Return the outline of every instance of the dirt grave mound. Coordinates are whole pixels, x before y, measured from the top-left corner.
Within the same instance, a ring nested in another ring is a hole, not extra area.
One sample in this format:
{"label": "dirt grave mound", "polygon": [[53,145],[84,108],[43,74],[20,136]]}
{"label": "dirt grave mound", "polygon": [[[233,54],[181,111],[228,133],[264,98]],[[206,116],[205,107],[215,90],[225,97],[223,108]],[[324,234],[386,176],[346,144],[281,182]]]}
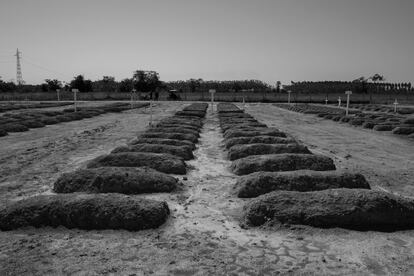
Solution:
{"label": "dirt grave mound", "polygon": [[361,230],[389,231],[403,229],[410,229],[414,228],[414,201],[410,199],[399,197],[389,193],[364,189],[347,189],[343,188],[311,192],[279,191],[269,193],[256,198],[246,205],[244,209],[244,218],[247,225],[258,226],[270,222],[309,225],[323,228],[338,227],[350,229]]}
{"label": "dirt grave mound", "polygon": [[258,143],[265,144],[292,144],[297,143],[294,139],[288,138],[269,136],[258,136],[254,137],[239,137],[227,139],[225,143],[225,147],[228,149],[236,145],[247,144],[254,144]]}
{"label": "dirt grave mound", "polygon": [[199,137],[199,131],[193,130],[187,128],[179,127],[155,127],[147,130],[147,132],[151,132],[168,133],[176,133],[191,134],[197,137]]}
{"label": "dirt grave mound", "polygon": [[50,226],[55,227],[60,226],[64,226],[68,228],[91,229],[124,229],[134,231],[160,227],[167,219],[170,212],[167,203],[158,201],[117,194],[76,194],[42,195],[28,198],[20,201],[15,202],[0,211],[0,230],[11,230],[23,227],[32,226],[37,227]]}
{"label": "dirt grave mound", "polygon": [[4,130],[8,132],[24,132],[29,130],[29,128],[21,124],[17,123],[6,123],[8,124],[4,124],[0,127]]}
{"label": "dirt grave mound", "polygon": [[402,121],[403,124],[413,125],[414,127],[414,116],[410,117],[409,117]]}
{"label": "dirt grave mound", "polygon": [[392,131],[394,128],[394,126],[392,125],[375,125],[373,129],[376,131]]}
{"label": "dirt grave mound", "polygon": [[177,174],[186,174],[186,165],[183,159],[173,155],[157,153],[129,152],[125,152],[121,153],[116,153],[105,155],[100,156],[92,160],[88,163],[87,168],[110,167],[149,167],[158,171],[166,173]]}
{"label": "dirt grave mound", "polygon": [[276,172],[281,171],[308,170],[324,171],[335,170],[336,168],[332,159],[326,156],[310,154],[291,154],[287,153],[285,154],[254,155],[233,161],[231,168],[236,175],[243,175],[253,173],[253,172],[264,171]]}
{"label": "dirt grave mound", "polygon": [[221,119],[230,118],[253,118],[250,114],[244,113],[233,113],[229,112],[227,113],[223,113],[219,114],[220,121]]}
{"label": "dirt grave mound", "polygon": [[234,160],[242,158],[253,155],[277,154],[290,153],[312,154],[306,146],[297,144],[269,144],[255,143],[257,144],[235,145],[229,149],[228,156],[230,160]]}
{"label": "dirt grave mound", "polygon": [[46,125],[51,125],[60,123],[59,122],[59,120],[58,120],[53,117],[43,117],[40,119],[40,123],[41,122]]}
{"label": "dirt grave mound", "polygon": [[195,148],[195,144],[189,141],[183,140],[168,139],[158,138],[136,138],[129,143],[130,145],[143,144],[160,144],[178,146],[187,146],[191,148],[191,150],[194,150]]}
{"label": "dirt grave mound", "polygon": [[206,112],[202,111],[177,111],[175,114],[175,115],[180,116],[191,116],[200,118],[204,118],[206,114]]}
{"label": "dirt grave mound", "polygon": [[222,125],[221,127],[223,131],[223,133],[226,133],[228,131],[235,130],[242,131],[246,131],[250,130],[255,131],[259,131],[268,129],[267,125],[259,123],[250,123],[246,124],[239,124],[233,125],[235,124],[227,125]]}
{"label": "dirt grave mound", "polygon": [[180,133],[172,133],[154,132],[147,132],[142,134],[138,137],[143,138],[160,138],[169,139],[182,140],[186,140],[191,142],[195,144],[198,140],[198,137],[194,135],[190,134]]}
{"label": "dirt grave mound", "polygon": [[157,127],[164,128],[175,128],[179,127],[180,128],[187,129],[199,132],[201,128],[199,127],[189,125],[185,125],[178,123],[161,123],[163,122],[159,123],[154,127],[159,128]]}
{"label": "dirt grave mound", "polygon": [[134,144],[136,145],[127,146],[123,146],[115,148],[111,153],[130,152],[144,152],[161,153],[165,153],[180,157],[184,159],[185,160],[189,160],[194,159],[194,156],[191,147],[185,146],[178,146],[158,144]]}
{"label": "dirt grave mound", "polygon": [[172,118],[168,118],[163,120],[158,124],[173,124],[186,125],[198,128],[199,129],[201,129],[202,125],[201,122],[197,121],[191,121],[191,120],[174,117],[170,117]]}
{"label": "dirt grave mound", "polygon": [[315,191],[339,188],[348,188],[371,189],[369,184],[363,175],[359,174],[335,171],[320,171],[300,170],[298,171],[276,172],[257,172],[240,177],[234,187],[239,198],[249,198],[254,197],[274,191],[284,190],[287,191],[301,191],[299,192]]}
{"label": "dirt grave mound", "polygon": [[282,137],[286,137],[286,134],[276,129],[270,129],[269,127],[269,129],[257,131],[248,131],[234,130],[230,130],[225,133],[224,136],[225,139],[233,138],[238,137],[244,137],[263,136],[267,136]]}
{"label": "dirt grave mound", "polygon": [[414,126],[412,127],[397,127],[394,129],[393,129],[392,133],[395,134],[404,135],[408,135],[414,133]]}
{"label": "dirt grave mound", "polygon": [[134,194],[146,193],[165,192],[170,192],[176,189],[178,180],[176,178],[150,168],[143,167],[139,168],[117,167],[103,167],[105,168],[83,169],[61,175],[54,184],[53,190],[57,193],[90,192],[91,193],[111,193]]}
{"label": "dirt grave mound", "polygon": [[46,125],[41,122],[41,121],[31,120],[24,120],[19,123],[29,128],[41,128],[45,126]]}

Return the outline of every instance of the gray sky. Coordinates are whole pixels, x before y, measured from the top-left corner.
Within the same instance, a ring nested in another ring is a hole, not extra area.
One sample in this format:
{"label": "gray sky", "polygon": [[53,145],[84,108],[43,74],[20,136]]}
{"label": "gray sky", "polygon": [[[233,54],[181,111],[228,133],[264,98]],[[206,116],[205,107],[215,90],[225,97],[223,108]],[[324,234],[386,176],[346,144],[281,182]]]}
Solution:
{"label": "gray sky", "polygon": [[231,79],[258,79],[271,83],[280,80],[285,83],[302,80],[352,80],[358,77],[381,73],[390,81],[414,81],[414,0],[198,0],[25,0],[0,0],[0,76],[5,80],[14,79],[16,69],[14,53],[17,47],[23,52],[22,67],[23,77],[27,83],[41,83],[46,77],[69,81],[76,74],[83,74],[94,81],[104,75],[115,76],[117,80],[132,76],[132,72],[137,69],[157,70],[164,81],[195,78],[226,80]]}

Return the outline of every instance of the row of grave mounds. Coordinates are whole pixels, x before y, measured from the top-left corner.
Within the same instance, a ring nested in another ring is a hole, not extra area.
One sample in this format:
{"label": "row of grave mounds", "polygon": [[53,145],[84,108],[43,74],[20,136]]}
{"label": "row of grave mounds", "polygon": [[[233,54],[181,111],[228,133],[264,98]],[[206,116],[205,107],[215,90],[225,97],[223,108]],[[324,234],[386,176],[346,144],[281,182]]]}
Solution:
{"label": "row of grave mounds", "polygon": [[49,102],[29,103],[24,103],[18,102],[20,103],[10,102],[3,102],[5,103],[0,103],[0,113],[17,110],[25,109],[44,108],[59,107],[64,106],[71,105],[74,103],[70,102],[54,102],[56,103]]}
{"label": "row of grave mounds", "polygon": [[403,229],[412,229],[414,225],[414,200],[394,195],[381,191],[373,191],[363,175],[346,171],[337,171],[333,160],[327,156],[313,154],[305,147],[287,135],[270,136],[265,134],[276,133],[277,129],[273,128],[267,128],[246,113],[231,112],[234,116],[223,116],[219,114],[220,122],[225,138],[225,146],[228,151],[229,158],[232,162],[231,169],[235,174],[240,175],[233,189],[235,195],[242,198],[254,198],[245,205],[243,212],[242,224],[246,226],[265,226],[297,224],[323,228],[339,227],[348,229],[363,230],[392,231]]}
{"label": "row of grave mounds", "polygon": [[[308,104],[296,104],[292,105],[280,104],[275,104],[276,106],[300,113],[309,114],[313,114],[319,117],[342,123],[347,123],[353,126],[359,126],[368,129],[372,129],[376,131],[390,131],[394,134],[399,135],[405,135],[411,138],[414,138],[414,116],[408,117],[400,114],[411,114],[409,111],[396,114],[388,112],[389,107],[379,107],[371,109],[367,108],[360,110],[379,111],[377,112],[366,112],[350,110],[349,115],[345,115],[344,109],[336,108],[336,107],[312,105]],[[386,108],[388,113],[384,113],[383,108]]]}
{"label": "row of grave mounds", "polygon": [[[92,229],[116,229],[139,230],[159,227],[167,220],[170,212],[166,202],[145,199],[133,195],[145,193],[171,192],[177,189],[179,182],[177,178],[168,174],[185,174],[187,168],[184,160],[194,158],[192,152],[195,148],[203,122],[200,113],[206,113],[207,105],[203,104],[191,105],[181,112],[160,122],[159,125],[153,126],[128,145],[114,149],[112,153],[98,157],[88,162],[85,168],[61,175],[54,184],[53,190],[58,195],[42,195],[29,198],[10,204],[0,211],[0,230],[10,230],[31,225],[35,227],[50,226],[55,227],[61,225],[69,228]],[[158,133],[160,137],[145,137],[144,133]],[[181,127],[186,123],[196,128],[187,128]],[[166,121],[170,122],[168,127],[162,126]]]}
{"label": "row of grave mounds", "polygon": [[[6,113],[0,116],[0,136],[6,136],[8,133],[29,131],[31,129],[44,127],[47,125],[52,125],[64,122],[68,122],[80,120],[87,118],[91,118],[105,113],[114,112],[120,112],[131,109],[130,104],[122,103],[113,103],[97,107],[86,107],[78,108],[76,113],[73,108],[65,109],[62,111],[43,111],[19,113]],[[140,108],[150,105],[147,103],[138,103],[132,107],[135,108]]]}

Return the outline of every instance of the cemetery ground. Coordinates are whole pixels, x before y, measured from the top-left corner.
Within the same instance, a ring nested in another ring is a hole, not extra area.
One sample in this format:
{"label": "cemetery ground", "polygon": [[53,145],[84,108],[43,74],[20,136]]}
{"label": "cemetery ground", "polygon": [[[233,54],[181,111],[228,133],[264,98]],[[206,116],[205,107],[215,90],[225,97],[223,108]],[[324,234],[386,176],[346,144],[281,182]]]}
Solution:
{"label": "cemetery ground", "polygon": [[[404,275],[414,274],[414,230],[388,232],[344,230],[339,228],[323,229],[304,226],[287,225],[270,228],[246,228],[240,225],[241,208],[250,199],[240,199],[234,193],[233,187],[238,177],[229,170],[231,162],[227,157],[217,114],[209,107],[197,148],[194,152],[195,159],[187,162],[189,169],[186,175],[176,175],[181,184],[177,190],[171,193],[140,194],[135,196],[166,201],[172,212],[167,222],[158,229],[138,231],[114,230],[83,230],[51,227],[37,228],[30,227],[17,230],[0,232],[0,275],[54,275],[58,274],[97,275],[266,275],[305,273],[318,275],[325,274],[381,274]],[[147,128],[150,116],[149,107],[125,111],[121,113],[110,113],[91,118],[49,126],[20,133],[16,133],[0,138],[0,202],[2,206],[9,202],[39,194],[51,194],[53,184],[61,174],[83,167],[87,161],[125,144]],[[261,122],[285,132],[308,147],[312,151],[332,158],[337,168],[363,174],[374,190],[384,190],[393,193],[414,198],[414,141],[408,138],[339,123],[314,116],[281,109],[271,104],[246,104],[246,111]],[[189,104],[185,102],[157,102],[153,108],[155,121],[170,116]]]}

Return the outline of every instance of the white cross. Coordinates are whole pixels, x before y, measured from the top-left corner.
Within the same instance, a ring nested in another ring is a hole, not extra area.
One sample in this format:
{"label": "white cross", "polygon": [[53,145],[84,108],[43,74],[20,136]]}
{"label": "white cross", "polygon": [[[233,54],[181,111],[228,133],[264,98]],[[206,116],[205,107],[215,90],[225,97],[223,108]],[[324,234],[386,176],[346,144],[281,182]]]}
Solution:
{"label": "white cross", "polygon": [[397,111],[397,106],[399,103],[398,104],[397,100],[396,98],[394,104],[393,102],[394,106],[394,113],[398,112]]}

